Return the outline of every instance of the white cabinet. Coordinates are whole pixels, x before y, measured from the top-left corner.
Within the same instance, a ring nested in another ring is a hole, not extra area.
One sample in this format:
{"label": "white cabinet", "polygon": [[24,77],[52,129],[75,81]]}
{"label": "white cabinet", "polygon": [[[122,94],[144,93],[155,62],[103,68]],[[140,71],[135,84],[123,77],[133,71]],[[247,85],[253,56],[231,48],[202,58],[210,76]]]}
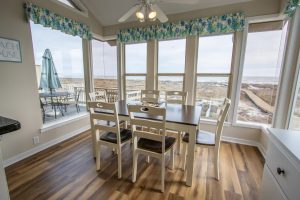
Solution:
{"label": "white cabinet", "polygon": [[267,165],[265,165],[263,175],[262,188],[261,192],[260,197],[261,200],[287,200],[276,180],[270,171]]}
{"label": "white cabinet", "polygon": [[275,200],[279,199],[296,200],[300,200],[300,137],[300,132],[290,131],[278,129],[269,129],[269,145],[266,156],[266,162],[264,168],[263,178],[261,188],[260,196],[260,200],[268,200],[270,199]]}

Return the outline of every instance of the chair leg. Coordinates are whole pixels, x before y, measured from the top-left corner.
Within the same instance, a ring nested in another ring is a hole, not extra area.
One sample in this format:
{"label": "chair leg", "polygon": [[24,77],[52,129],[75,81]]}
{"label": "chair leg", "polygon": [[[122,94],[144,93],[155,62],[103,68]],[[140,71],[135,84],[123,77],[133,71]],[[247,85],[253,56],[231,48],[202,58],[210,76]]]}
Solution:
{"label": "chair leg", "polygon": [[132,178],[132,182],[135,183],[136,182],[137,168],[137,163],[138,155],[135,151],[134,149],[133,154],[133,167]]}
{"label": "chair leg", "polygon": [[184,141],[183,143],[183,147],[182,145],[183,150],[182,157],[182,168],[185,172],[186,167],[186,163],[187,151],[187,145]]}
{"label": "chair leg", "polygon": [[218,181],[219,179],[219,148],[218,150],[215,146],[214,153],[214,165],[215,177]]}
{"label": "chair leg", "polygon": [[175,152],[175,147],[173,146],[170,152],[171,156],[170,154],[171,160],[171,169],[174,170],[174,164],[175,158],[174,160]]}
{"label": "chair leg", "polygon": [[100,163],[101,157],[100,159],[101,153],[101,146],[99,143],[98,146],[96,150],[96,170],[100,170]]}
{"label": "chair leg", "polygon": [[122,175],[122,159],[121,152],[121,148],[120,146],[117,150],[118,154],[118,178],[121,179]]}
{"label": "chair leg", "polygon": [[164,192],[164,185],[165,171],[165,156],[163,155],[161,162],[161,192]]}
{"label": "chair leg", "polygon": [[177,141],[177,150],[179,152],[177,152],[179,156],[181,152],[181,136],[182,132],[178,132]]}

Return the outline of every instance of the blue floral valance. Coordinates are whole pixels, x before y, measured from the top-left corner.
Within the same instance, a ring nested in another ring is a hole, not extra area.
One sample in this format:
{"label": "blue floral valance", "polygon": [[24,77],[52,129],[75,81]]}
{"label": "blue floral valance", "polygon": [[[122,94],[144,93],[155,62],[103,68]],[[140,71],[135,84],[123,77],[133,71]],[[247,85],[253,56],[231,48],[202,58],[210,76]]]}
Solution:
{"label": "blue floral valance", "polygon": [[284,14],[288,16],[288,17],[292,17],[295,13],[297,8],[300,4],[299,0],[287,0],[286,6],[284,12]]}
{"label": "blue floral valance", "polygon": [[25,11],[28,18],[29,19],[33,21],[34,23],[43,25],[45,27],[50,27],[54,29],[59,30],[67,34],[68,34],[81,37],[81,38],[90,40],[92,38],[92,34],[88,26],[71,19],[58,15],[49,10],[45,8],[41,8],[31,3],[26,3],[25,6]]}
{"label": "blue floral valance", "polygon": [[191,20],[183,20],[176,22],[172,22],[140,28],[130,28],[122,30],[121,29],[117,35],[118,42],[127,43],[145,41],[153,39],[169,39],[182,38],[188,36],[198,35],[200,36],[216,34],[222,34],[231,33],[237,31],[243,31],[245,24],[245,14],[241,13],[233,13],[227,14],[220,16],[216,16],[200,18]]}

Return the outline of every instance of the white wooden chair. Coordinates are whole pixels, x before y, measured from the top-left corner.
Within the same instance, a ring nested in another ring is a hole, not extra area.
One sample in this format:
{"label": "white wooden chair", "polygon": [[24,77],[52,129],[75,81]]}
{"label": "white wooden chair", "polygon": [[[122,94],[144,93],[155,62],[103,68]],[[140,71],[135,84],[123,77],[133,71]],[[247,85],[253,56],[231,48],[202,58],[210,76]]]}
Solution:
{"label": "white wooden chair", "polygon": [[[174,169],[174,145],[176,141],[176,138],[166,136],[165,122],[166,118],[166,109],[147,106],[135,105],[128,105],[128,109],[133,137],[133,166],[132,181],[135,182],[137,173],[137,165],[138,155],[141,154],[159,159],[161,162],[161,191],[164,192],[165,163],[165,156],[169,151],[171,154],[171,161],[172,169]],[[149,128],[153,128],[157,130],[156,133],[148,131],[141,129],[137,129],[137,127],[142,127],[145,126]],[[138,118],[141,114],[145,116],[145,114],[160,120],[152,120],[148,119]]]}
{"label": "white wooden chair", "polygon": [[[231,104],[231,100],[227,98],[225,98],[224,103],[220,110],[220,113],[218,117],[217,122],[215,133],[207,132],[208,131],[203,131],[199,129],[198,130],[196,137],[196,144],[203,145],[214,146],[214,164],[215,176],[218,181],[219,179],[219,154],[221,138],[224,122],[227,116],[230,105]],[[185,171],[186,164],[187,148],[187,144],[189,141],[189,135],[187,132],[182,139],[183,143],[183,151],[184,149],[182,156],[183,156],[182,161],[183,159],[183,168]]]}
{"label": "white wooden chair", "polygon": [[113,102],[117,102],[119,99],[118,90],[116,89],[106,89],[106,102],[112,103]]}
{"label": "white wooden chair", "polygon": [[96,101],[107,102],[106,94],[106,90],[102,89],[104,90],[98,91],[97,91],[89,93],[90,101]]}
{"label": "white wooden chair", "polygon": [[154,103],[154,104],[159,102],[160,95],[160,91],[158,90],[141,90],[141,102],[144,103]]}
{"label": "white wooden chair", "polygon": [[[179,104],[186,105],[187,103],[187,92],[177,91],[166,91],[165,94],[165,102],[168,103]],[[181,140],[182,132],[177,132],[179,133],[175,133],[177,138],[177,149],[179,155],[181,151]]]}
{"label": "white wooden chair", "polygon": [[165,101],[166,103],[170,103],[186,105],[187,103],[187,92],[177,91],[166,91],[165,94]]}
{"label": "white wooden chair", "polygon": [[[119,119],[118,117],[118,113],[116,109],[116,103],[94,102],[87,102],[90,109],[91,125],[94,136],[95,141],[97,141],[96,158],[96,169],[100,171],[100,165],[101,145],[105,145],[117,151],[118,159],[118,178],[122,178],[122,162],[121,164],[122,158],[121,149],[126,143],[130,143],[132,138],[132,134],[130,130],[124,129],[120,129]],[[95,112],[95,109],[102,109],[112,114],[100,113]],[[114,123],[102,123],[101,121],[110,122]]]}

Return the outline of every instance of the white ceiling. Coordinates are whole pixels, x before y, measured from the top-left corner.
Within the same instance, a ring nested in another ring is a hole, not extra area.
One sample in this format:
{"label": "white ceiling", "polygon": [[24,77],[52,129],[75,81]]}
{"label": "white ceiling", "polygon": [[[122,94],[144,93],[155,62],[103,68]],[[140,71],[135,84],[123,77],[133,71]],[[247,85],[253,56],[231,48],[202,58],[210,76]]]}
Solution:
{"label": "white ceiling", "polygon": [[[138,0],[81,0],[87,7],[90,12],[96,17],[103,26],[107,26],[111,25],[118,24],[118,19],[123,15],[135,4],[139,2]],[[174,3],[166,3],[158,2],[159,7],[168,15],[170,14],[174,14],[196,10],[232,4],[246,2],[252,0],[198,0],[198,3],[194,4]],[[125,22],[134,21],[136,18],[132,17]],[[186,0],[182,0],[183,3]],[[166,1],[168,0],[163,0]]]}

